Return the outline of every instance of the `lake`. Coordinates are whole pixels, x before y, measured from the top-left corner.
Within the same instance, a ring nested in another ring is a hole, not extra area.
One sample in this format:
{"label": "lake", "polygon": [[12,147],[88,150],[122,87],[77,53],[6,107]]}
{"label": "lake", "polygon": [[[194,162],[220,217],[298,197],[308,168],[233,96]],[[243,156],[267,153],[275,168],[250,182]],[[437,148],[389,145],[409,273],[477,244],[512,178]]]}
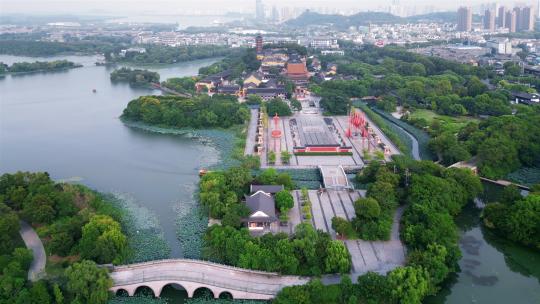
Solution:
{"label": "lake", "polygon": [[[147,208],[155,214],[163,230],[165,238],[172,250],[171,257],[182,257],[182,249],[176,235],[176,221],[180,213],[184,214],[194,205],[193,194],[196,189],[199,168],[209,166],[219,161],[219,152],[208,142],[186,137],[146,132],[125,126],[118,118],[127,103],[138,96],[149,94],[161,94],[157,91],[131,88],[126,84],[112,84],[109,79],[111,68],[93,66],[97,56],[30,58],[11,56],[0,56],[0,61],[6,62],[66,59],[85,65],[81,68],[58,72],[0,77],[0,172],[31,171],[48,171],[54,179],[76,180],[99,191],[119,194]],[[464,255],[460,262],[461,270],[436,297],[428,299],[427,303],[540,303],[540,254],[504,241],[481,228],[477,210],[469,207],[458,220],[462,236],[460,244]],[[159,72],[162,80],[175,76],[196,75],[199,67],[211,64],[218,59],[207,59],[166,66],[150,66],[151,70]],[[179,301],[183,301],[178,292],[168,290]]]}
{"label": "lake", "polygon": [[[198,170],[217,162],[219,154],[213,146],[198,140],[181,136],[151,133],[125,126],[118,118],[129,101],[142,95],[161,93],[154,90],[130,88],[128,84],[113,84],[108,77],[112,69],[92,64],[98,59],[93,56],[76,57],[18,58],[14,56],[0,56],[0,61],[4,62],[67,59],[84,65],[84,67],[65,71],[0,77],[0,172],[31,171],[48,171],[53,179],[75,180],[99,191],[120,194],[147,208],[155,214],[164,232],[164,236],[172,251],[172,257],[181,257],[182,253],[176,234],[177,213],[184,211],[182,206],[193,206],[192,196],[198,181]],[[162,79],[174,76],[196,75],[199,68],[213,63],[218,59],[208,59],[172,65],[163,68],[155,67],[149,68],[163,74]]]}

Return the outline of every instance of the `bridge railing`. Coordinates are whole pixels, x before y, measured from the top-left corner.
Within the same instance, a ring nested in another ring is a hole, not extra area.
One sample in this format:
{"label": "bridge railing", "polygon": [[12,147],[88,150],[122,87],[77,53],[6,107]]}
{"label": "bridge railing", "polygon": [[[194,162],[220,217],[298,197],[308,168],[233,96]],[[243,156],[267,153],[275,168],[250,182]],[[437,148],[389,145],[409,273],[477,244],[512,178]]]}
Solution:
{"label": "bridge railing", "polygon": [[[118,286],[138,284],[143,284],[155,281],[168,281],[175,282],[182,281],[196,283],[226,289],[262,294],[269,295],[275,295],[283,288],[290,285],[285,284],[267,283],[260,283],[238,279],[231,280],[230,278],[224,278],[221,280],[212,279],[198,273],[192,272],[195,276],[184,275],[180,273],[176,274],[164,274],[152,275],[148,276],[144,272],[135,278],[132,277],[128,279],[114,279],[114,286]],[[260,284],[261,288],[250,287],[255,284]],[[298,281],[299,284],[303,282]]]}
{"label": "bridge railing", "polygon": [[115,266],[112,268],[115,270],[122,270],[132,268],[136,268],[155,265],[159,264],[174,263],[183,263],[181,262],[190,263],[194,263],[228,269],[236,271],[257,274],[269,276],[282,276],[278,273],[274,272],[268,272],[243,268],[214,262],[212,261],[197,259],[187,259],[163,259],[131,264]]}

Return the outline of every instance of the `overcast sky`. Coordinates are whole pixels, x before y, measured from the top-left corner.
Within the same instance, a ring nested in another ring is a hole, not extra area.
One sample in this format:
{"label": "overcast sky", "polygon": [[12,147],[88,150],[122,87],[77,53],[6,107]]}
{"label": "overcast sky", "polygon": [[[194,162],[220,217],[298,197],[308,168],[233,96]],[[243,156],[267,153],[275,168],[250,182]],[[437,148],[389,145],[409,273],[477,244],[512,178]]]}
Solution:
{"label": "overcast sky", "polygon": [[[180,14],[193,11],[245,11],[254,10],[255,0],[0,0],[0,13],[44,14],[117,14],[121,15],[140,14]],[[295,7],[336,7],[359,8],[363,10],[378,10],[388,6],[393,0],[266,0],[262,2],[268,7],[275,5],[279,7],[286,6]],[[431,6],[437,9],[443,9],[452,10],[461,5],[478,5],[482,3],[491,3],[496,2],[509,5],[517,4],[534,4],[537,0],[520,1],[506,0],[497,1],[489,0],[455,0],[451,1],[439,0],[398,0],[402,6],[415,6],[420,7]]]}

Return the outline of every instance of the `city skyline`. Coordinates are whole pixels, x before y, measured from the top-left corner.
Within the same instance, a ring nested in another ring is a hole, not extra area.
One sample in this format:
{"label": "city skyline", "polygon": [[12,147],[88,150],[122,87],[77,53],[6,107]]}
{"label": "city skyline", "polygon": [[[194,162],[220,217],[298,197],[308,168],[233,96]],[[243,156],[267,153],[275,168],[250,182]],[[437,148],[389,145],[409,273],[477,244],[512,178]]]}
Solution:
{"label": "city skyline", "polygon": [[[213,14],[229,12],[255,12],[255,1],[245,1],[235,0],[227,1],[226,5],[220,6],[224,2],[217,0],[183,1],[157,0],[150,3],[146,1],[112,0],[99,0],[90,2],[79,0],[72,1],[64,0],[54,0],[45,2],[37,0],[22,0],[18,1],[1,1],[0,10],[2,15],[9,14],[87,14],[91,15],[110,14],[122,15],[137,14],[149,15],[156,14]],[[371,11],[396,11],[396,5],[399,6],[397,10],[417,10],[422,13],[432,11],[455,11],[461,6],[469,6],[479,9],[482,14],[484,12],[480,6],[494,3],[510,7],[518,5],[525,5],[536,6],[538,1],[516,1],[510,0],[502,1],[462,0],[446,3],[434,2],[430,0],[418,0],[408,1],[384,0],[376,2],[364,0],[334,0],[330,6],[327,1],[319,0],[301,0],[297,1],[275,0],[262,0],[267,16],[274,6],[279,8],[286,7],[292,8],[321,9],[331,12],[342,10]]]}

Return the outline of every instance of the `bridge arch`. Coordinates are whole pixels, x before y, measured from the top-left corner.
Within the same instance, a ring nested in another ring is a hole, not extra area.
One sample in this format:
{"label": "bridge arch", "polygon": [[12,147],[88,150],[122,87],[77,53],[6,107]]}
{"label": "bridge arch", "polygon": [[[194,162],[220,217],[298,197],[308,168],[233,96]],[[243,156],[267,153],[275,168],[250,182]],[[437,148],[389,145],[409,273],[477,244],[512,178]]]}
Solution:
{"label": "bridge arch", "polygon": [[227,291],[222,291],[219,295],[219,299],[224,299],[233,300],[234,298],[231,292]]}
{"label": "bridge arch", "polygon": [[185,291],[188,296],[189,296],[189,292],[187,288],[182,284],[178,282],[170,282],[158,287],[157,286],[159,293],[156,293],[161,297],[164,290],[167,286],[169,286],[173,288],[179,292],[184,291]]}
{"label": "bridge arch", "polygon": [[193,290],[192,297],[201,297],[199,296],[205,297],[206,295],[210,298],[216,298],[216,297],[218,294],[213,291],[210,287],[200,286]]}
{"label": "bridge arch", "polygon": [[153,296],[151,297],[156,297],[156,291],[152,287],[145,285],[141,285],[137,287],[136,287],[133,293],[133,295],[137,295],[135,294],[140,293],[146,296],[151,294]]}
{"label": "bridge arch", "polygon": [[126,289],[120,288],[116,290],[115,294],[116,296],[125,297],[129,296],[129,292]]}

